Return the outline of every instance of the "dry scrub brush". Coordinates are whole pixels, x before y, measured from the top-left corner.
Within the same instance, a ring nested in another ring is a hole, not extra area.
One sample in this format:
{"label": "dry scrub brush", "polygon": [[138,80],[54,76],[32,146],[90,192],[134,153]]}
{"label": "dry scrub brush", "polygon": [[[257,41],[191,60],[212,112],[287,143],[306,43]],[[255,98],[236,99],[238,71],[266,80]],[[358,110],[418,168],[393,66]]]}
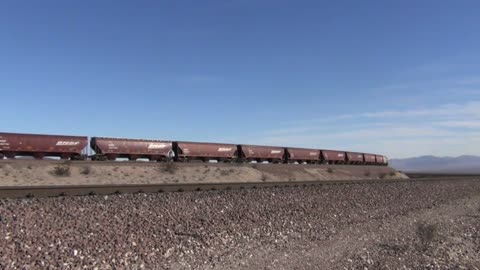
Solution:
{"label": "dry scrub brush", "polygon": [[66,165],[57,165],[59,166],[55,166],[51,172],[52,175],[59,177],[67,177],[71,175],[70,166]]}
{"label": "dry scrub brush", "polygon": [[167,163],[162,163],[160,167],[160,171],[162,172],[171,174],[175,174],[178,169],[177,165],[173,162],[165,162]]}

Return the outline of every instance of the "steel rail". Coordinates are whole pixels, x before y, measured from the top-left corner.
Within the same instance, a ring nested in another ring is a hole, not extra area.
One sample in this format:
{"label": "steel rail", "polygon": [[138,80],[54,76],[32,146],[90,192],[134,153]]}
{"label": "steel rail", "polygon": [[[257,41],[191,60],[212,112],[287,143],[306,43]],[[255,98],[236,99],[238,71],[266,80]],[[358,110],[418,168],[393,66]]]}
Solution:
{"label": "steel rail", "polygon": [[348,180],[312,181],[275,182],[241,182],[219,183],[184,183],[140,184],[116,184],[86,185],[60,185],[38,186],[0,186],[0,198],[22,198],[45,197],[72,196],[101,195],[121,194],[130,193],[146,193],[169,192],[221,190],[230,190],[264,188],[293,187],[299,187],[327,185],[364,184],[387,183],[402,183],[421,182],[444,181],[452,181],[471,180],[480,181],[480,177],[438,177],[437,178],[395,179]]}
{"label": "steel rail", "polygon": [[[87,160],[69,160],[47,159],[35,160],[37,159],[0,159],[0,164],[16,164],[20,163],[37,164],[49,164],[72,165],[79,165],[77,164],[86,165],[126,165],[153,166],[168,163],[164,161],[153,161],[131,160],[118,160],[114,161],[110,160],[103,161]],[[315,166],[333,166],[362,167],[370,168],[375,167],[384,168],[389,166],[380,165],[352,164],[304,164],[282,163],[261,163],[239,162],[240,163],[232,162],[213,162],[207,161],[207,162],[196,160],[186,162],[176,161],[173,164],[204,165],[210,165],[233,166],[273,165],[278,166],[284,165],[301,166],[306,166],[310,167]]]}

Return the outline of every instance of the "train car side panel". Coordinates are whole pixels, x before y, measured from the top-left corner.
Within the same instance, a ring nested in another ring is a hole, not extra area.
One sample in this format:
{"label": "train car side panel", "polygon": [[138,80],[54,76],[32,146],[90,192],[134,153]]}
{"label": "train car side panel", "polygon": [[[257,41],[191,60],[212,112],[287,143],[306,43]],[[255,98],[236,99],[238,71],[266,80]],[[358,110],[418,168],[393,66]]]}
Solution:
{"label": "train car side panel", "polygon": [[346,152],[347,156],[347,163],[350,164],[363,164],[364,162],[364,157],[362,153],[350,152]]}
{"label": "train car side panel", "polygon": [[176,149],[177,159],[181,160],[196,159],[202,159],[204,160],[213,159],[221,161],[228,161],[233,160],[237,158],[237,145],[231,144],[208,143],[192,142],[176,142]]}
{"label": "train car side panel", "polygon": [[364,154],[365,164],[367,164],[372,165],[376,163],[376,159],[374,154]]}
{"label": "train car side panel", "polygon": [[0,153],[8,158],[13,158],[18,155],[21,156],[32,156],[39,159],[43,158],[45,156],[55,156],[63,158],[80,158],[82,151],[88,145],[88,138],[81,136],[48,135],[36,134],[0,133]]}
{"label": "train car side panel", "polygon": [[380,155],[375,155],[376,163],[378,165],[383,165],[385,164],[384,157]]}
{"label": "train car side panel", "polygon": [[342,164],[346,162],[346,157],[345,152],[341,151],[331,150],[321,150],[323,162],[331,164]]}
{"label": "train car side panel", "polygon": [[295,148],[288,148],[286,149],[287,153],[287,160],[290,162],[319,162],[320,160],[320,150],[313,149]]}
{"label": "train car side panel", "polygon": [[264,161],[275,162],[283,162],[285,158],[285,148],[279,147],[266,146],[248,145],[240,145],[239,149],[240,148],[242,153],[242,157],[248,161],[255,161],[260,162]]}
{"label": "train car side panel", "polygon": [[96,152],[97,156],[101,155],[106,157],[109,159],[114,159],[118,157],[123,157],[132,159],[143,158],[148,158],[152,160],[160,160],[168,158],[172,155],[172,142],[168,141],[152,140],[123,139],[119,138],[114,138],[92,137],[91,142],[91,148]]}

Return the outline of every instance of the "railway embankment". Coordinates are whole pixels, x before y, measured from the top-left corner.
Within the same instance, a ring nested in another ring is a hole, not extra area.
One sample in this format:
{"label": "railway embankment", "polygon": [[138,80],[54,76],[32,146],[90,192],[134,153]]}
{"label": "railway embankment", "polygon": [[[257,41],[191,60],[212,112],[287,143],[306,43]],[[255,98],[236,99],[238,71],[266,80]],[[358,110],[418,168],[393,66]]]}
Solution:
{"label": "railway embankment", "polygon": [[51,161],[23,160],[7,161],[0,161],[0,182],[2,186],[43,185],[71,185],[114,184],[150,184],[173,183],[212,183],[235,182],[274,182],[350,180],[375,179],[407,179],[406,175],[391,168],[383,166],[333,165],[279,164],[236,164],[214,163],[181,163],[127,162]]}

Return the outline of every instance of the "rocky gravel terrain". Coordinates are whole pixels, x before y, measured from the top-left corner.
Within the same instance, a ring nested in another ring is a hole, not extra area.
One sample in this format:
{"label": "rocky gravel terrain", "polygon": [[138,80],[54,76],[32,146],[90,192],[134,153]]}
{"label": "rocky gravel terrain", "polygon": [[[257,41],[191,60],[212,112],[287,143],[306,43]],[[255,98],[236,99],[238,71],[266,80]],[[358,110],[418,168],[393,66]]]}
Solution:
{"label": "rocky gravel terrain", "polygon": [[0,201],[0,269],[7,269],[477,269],[480,264],[480,181],[468,180],[431,182],[334,185],[311,187],[198,192],[47,198]]}

